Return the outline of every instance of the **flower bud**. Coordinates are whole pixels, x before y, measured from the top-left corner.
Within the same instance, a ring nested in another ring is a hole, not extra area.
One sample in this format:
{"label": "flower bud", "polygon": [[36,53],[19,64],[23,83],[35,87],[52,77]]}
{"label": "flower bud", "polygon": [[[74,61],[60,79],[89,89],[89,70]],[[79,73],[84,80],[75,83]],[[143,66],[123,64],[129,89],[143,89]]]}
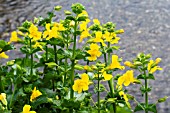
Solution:
{"label": "flower bud", "polygon": [[126,61],[125,63],[124,61],[124,65],[130,67],[134,65],[129,61]]}
{"label": "flower bud", "polygon": [[75,65],[75,69],[79,70],[83,70],[85,68],[81,65],[77,64]]}
{"label": "flower bud", "polygon": [[137,61],[133,63],[135,64],[133,65],[137,66],[141,66],[142,64],[142,63]]}
{"label": "flower bud", "polygon": [[84,68],[84,70],[86,70],[90,72],[94,71],[92,69],[92,68],[87,65],[85,65]]}
{"label": "flower bud", "polygon": [[124,30],[122,29],[115,31],[116,34],[120,34],[124,33]]}
{"label": "flower bud", "polygon": [[65,15],[71,15],[72,13],[70,11],[66,10],[64,11]]}
{"label": "flower bud", "polygon": [[72,28],[75,24],[75,21],[72,20],[70,23],[70,25]]}
{"label": "flower bud", "polygon": [[57,11],[60,11],[62,7],[63,6],[57,6],[53,8]]}
{"label": "flower bud", "polygon": [[157,64],[162,60],[161,58],[157,58],[155,61],[156,65]]}
{"label": "flower bud", "polygon": [[151,58],[151,54],[147,54],[145,57],[148,59]]}
{"label": "flower bud", "polygon": [[158,101],[159,103],[164,102],[166,101],[168,97],[166,96],[163,98],[158,99]]}

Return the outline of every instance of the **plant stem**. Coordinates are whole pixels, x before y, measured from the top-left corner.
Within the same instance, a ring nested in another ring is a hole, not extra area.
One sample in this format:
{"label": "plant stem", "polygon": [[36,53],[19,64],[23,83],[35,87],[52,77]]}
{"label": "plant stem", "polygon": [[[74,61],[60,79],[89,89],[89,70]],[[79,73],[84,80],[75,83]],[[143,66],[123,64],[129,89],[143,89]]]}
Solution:
{"label": "plant stem", "polygon": [[[89,60],[87,60],[87,64],[85,65],[89,65]],[[87,74],[88,71],[86,69],[85,73]]]}
{"label": "plant stem", "polygon": [[14,88],[11,99],[10,100],[9,108],[11,109],[13,103],[13,99],[15,94],[16,88],[16,84],[14,84]]}
{"label": "plant stem", "polygon": [[30,76],[32,76],[33,72],[33,58],[32,47],[32,43],[30,38],[30,44],[31,56],[31,65]]}
{"label": "plant stem", "polygon": [[[145,108],[145,113],[148,113],[148,110],[146,108],[148,108],[148,92],[146,90],[145,95],[145,106],[146,104]],[[149,89],[148,88],[148,83],[146,75],[147,77],[146,72],[146,71],[144,71],[145,79],[145,90]]]}
{"label": "plant stem", "polygon": [[[114,85],[113,78],[111,78],[108,82],[110,90],[111,96],[113,98],[114,98],[114,94],[113,96],[114,92]],[[108,56],[108,64],[106,65],[110,65],[111,63],[111,55],[109,51]],[[114,113],[116,113],[116,104],[114,102],[113,105]],[[108,42],[108,48],[110,48],[110,42]],[[106,61],[106,63],[107,63],[107,62]]]}
{"label": "plant stem", "polygon": [[98,98],[98,113],[100,113],[100,83],[99,76],[99,72],[98,75],[98,96],[97,94]]}
{"label": "plant stem", "polygon": [[4,89],[1,77],[3,75],[0,75],[0,92],[4,92]]}
{"label": "plant stem", "polygon": [[45,50],[46,48],[46,62],[48,59],[48,48],[46,44],[45,48],[46,46]]}
{"label": "plant stem", "polygon": [[[55,60],[56,65],[57,63],[56,70],[57,74],[59,74],[58,67],[58,62],[57,53],[57,49],[56,45],[53,46],[54,50]],[[53,91],[55,91],[55,84],[54,86],[55,80],[53,78],[52,81]]]}
{"label": "plant stem", "polygon": [[[67,64],[68,66],[67,61],[67,56],[65,56],[65,68],[64,81],[63,86],[65,86],[67,77],[67,71],[66,73],[67,69]],[[65,36],[66,40],[67,38],[66,45],[66,50],[68,50],[68,33],[66,38]]]}
{"label": "plant stem", "polygon": [[72,57],[71,61],[72,61],[71,69],[71,73],[70,84],[71,82],[70,91],[71,91],[70,94],[70,98],[74,99],[73,98],[74,96],[74,92],[72,88],[72,87],[74,83],[74,71],[75,61],[75,57],[76,43],[76,37],[77,25],[77,21],[75,21],[74,32],[74,38],[73,51]]}

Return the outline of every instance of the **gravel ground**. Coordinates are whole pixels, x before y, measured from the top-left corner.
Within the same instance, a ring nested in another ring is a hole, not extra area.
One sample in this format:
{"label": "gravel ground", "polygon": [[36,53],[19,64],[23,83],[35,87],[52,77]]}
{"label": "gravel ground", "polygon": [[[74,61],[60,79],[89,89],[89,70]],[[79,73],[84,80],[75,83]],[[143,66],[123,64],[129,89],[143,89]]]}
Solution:
{"label": "gravel ground", "polygon": [[[34,16],[41,16],[45,17],[47,12],[52,10],[54,6],[58,5],[62,5],[64,10],[69,9],[72,3],[79,2],[83,4],[86,8],[89,13],[90,18],[97,18],[103,23],[110,21],[117,23],[117,28],[124,28],[125,32],[121,37],[121,43],[120,41],[121,50],[117,54],[125,60],[132,60],[139,52],[150,53],[153,55],[153,58],[160,57],[163,59],[160,64],[163,69],[163,71],[156,73],[156,81],[154,82],[151,81],[150,83],[153,87],[150,98],[154,100],[161,97],[165,96],[170,96],[170,76],[169,78],[170,70],[169,72],[170,66],[170,34],[169,35],[170,27],[170,0],[0,0],[0,38],[2,39],[9,40],[9,33],[26,20],[32,20]],[[170,98],[164,103],[158,104],[158,113],[170,113]],[[132,86],[129,89],[136,93],[136,87]],[[59,18],[63,18],[63,13],[57,14]],[[21,54],[16,52],[14,53],[10,53],[14,56]],[[139,94],[136,94],[138,99]],[[142,98],[139,99],[142,100]]]}

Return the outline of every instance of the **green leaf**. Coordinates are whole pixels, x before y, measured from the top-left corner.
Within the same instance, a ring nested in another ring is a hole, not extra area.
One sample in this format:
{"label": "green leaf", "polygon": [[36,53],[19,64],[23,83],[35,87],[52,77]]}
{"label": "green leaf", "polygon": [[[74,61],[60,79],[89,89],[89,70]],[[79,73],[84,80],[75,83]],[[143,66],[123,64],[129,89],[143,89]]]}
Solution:
{"label": "green leaf", "polygon": [[52,68],[57,66],[58,65],[54,62],[50,62],[48,63],[44,63],[50,68]]}
{"label": "green leaf", "polygon": [[137,79],[145,79],[145,75],[141,74],[137,76]]}
{"label": "green leaf", "polygon": [[149,73],[149,76],[148,74],[147,79],[150,79],[155,80],[155,78],[153,74]]}
{"label": "green leaf", "polygon": [[70,20],[74,20],[76,19],[72,16],[67,16],[66,19]]}
{"label": "green leaf", "polygon": [[76,101],[83,101],[85,97],[87,94],[88,93],[79,93],[81,94],[76,94],[75,97],[76,97]]}
{"label": "green leaf", "polygon": [[118,50],[119,50],[120,47],[118,46],[112,46],[113,49]]}
{"label": "green leaf", "polygon": [[145,104],[144,103],[140,103],[139,105],[138,103],[134,110],[134,112],[145,110],[142,108],[145,108]]}
{"label": "green leaf", "polygon": [[147,110],[153,112],[153,113],[157,113],[156,105],[154,104],[149,104]]}
{"label": "green leaf", "polygon": [[77,21],[86,21],[87,17],[88,16],[82,16],[78,17]]}
{"label": "green leaf", "polygon": [[32,103],[32,106],[34,109],[37,108],[38,105],[40,105],[44,103],[48,103],[48,98],[44,96],[39,96],[41,97],[37,97]]}
{"label": "green leaf", "polygon": [[109,103],[116,103],[114,102],[118,99],[116,98],[110,98],[106,101]]}

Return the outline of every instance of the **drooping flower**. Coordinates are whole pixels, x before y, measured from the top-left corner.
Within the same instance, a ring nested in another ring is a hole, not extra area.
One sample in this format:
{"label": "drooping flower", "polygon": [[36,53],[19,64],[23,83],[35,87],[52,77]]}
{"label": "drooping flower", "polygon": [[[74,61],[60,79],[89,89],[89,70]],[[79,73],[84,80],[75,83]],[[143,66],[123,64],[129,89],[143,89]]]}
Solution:
{"label": "drooping flower", "polygon": [[129,86],[131,82],[132,83],[133,83],[135,79],[134,80],[133,70],[128,70],[127,72],[118,78],[118,83],[117,81],[118,86],[122,86],[124,83],[124,86]]}
{"label": "drooping flower", "polygon": [[32,23],[29,29],[29,37],[33,39],[33,41],[36,41],[41,39],[42,32],[38,31],[38,28],[33,24]]}
{"label": "drooping flower", "polygon": [[122,70],[123,68],[124,70],[124,66],[121,66],[121,65],[118,60],[118,56],[116,55],[112,55],[112,62],[109,67],[111,69],[117,68]]}
{"label": "drooping flower", "polygon": [[163,69],[159,67],[161,66],[157,66],[158,64],[161,60],[162,59],[158,58],[154,61],[155,60],[150,60],[148,64],[148,68],[147,68],[149,73],[153,73],[158,70],[162,70]]}
{"label": "drooping flower", "polygon": [[99,50],[99,46],[97,44],[93,44],[93,42],[90,46],[90,50],[89,50],[86,52],[92,56],[88,57],[88,60],[93,61],[94,61],[98,58],[96,57],[100,57],[101,53]]}
{"label": "drooping flower", "polygon": [[19,39],[17,35],[17,33],[18,32],[14,31],[11,33],[11,37],[9,43],[13,42],[17,42]]}
{"label": "drooping flower", "polygon": [[105,70],[103,74],[104,80],[110,80],[113,76],[111,74],[107,74]]}
{"label": "drooping flower", "polygon": [[1,93],[0,96],[0,100],[3,104],[7,106],[6,94],[5,93]]}
{"label": "drooping flower", "polygon": [[2,58],[7,59],[10,57],[4,53],[6,52],[2,52],[1,54],[0,52],[0,60]]}
{"label": "drooping flower", "polygon": [[81,76],[81,79],[78,79],[74,81],[74,85],[72,86],[73,90],[79,93],[81,93],[83,91],[87,91],[88,90],[88,86],[90,82],[89,83],[89,78],[87,74],[85,73],[84,72]]}
{"label": "drooping flower", "polygon": [[22,113],[37,113],[34,111],[30,111],[31,107],[30,105],[24,105]]}
{"label": "drooping flower", "polygon": [[32,92],[32,96],[31,94],[30,100],[31,102],[35,99],[41,95],[43,94],[38,90],[37,91],[35,86],[33,91]]}

